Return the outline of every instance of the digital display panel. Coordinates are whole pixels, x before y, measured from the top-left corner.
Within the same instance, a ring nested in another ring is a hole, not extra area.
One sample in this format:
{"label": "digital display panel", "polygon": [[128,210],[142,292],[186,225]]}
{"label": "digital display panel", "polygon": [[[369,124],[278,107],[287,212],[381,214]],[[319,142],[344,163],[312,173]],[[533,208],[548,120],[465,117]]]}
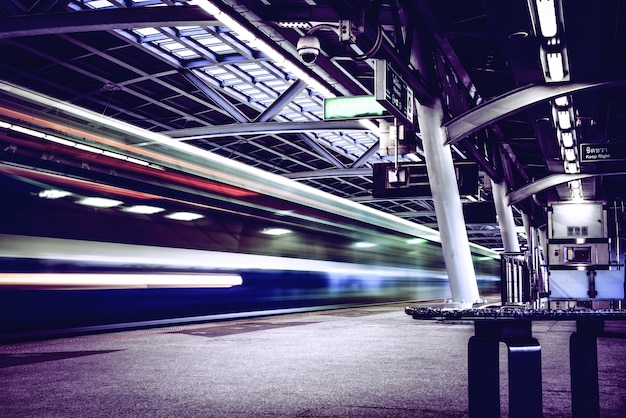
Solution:
{"label": "digital display panel", "polygon": [[569,263],[591,263],[591,247],[567,247],[565,253],[566,259],[565,261]]}

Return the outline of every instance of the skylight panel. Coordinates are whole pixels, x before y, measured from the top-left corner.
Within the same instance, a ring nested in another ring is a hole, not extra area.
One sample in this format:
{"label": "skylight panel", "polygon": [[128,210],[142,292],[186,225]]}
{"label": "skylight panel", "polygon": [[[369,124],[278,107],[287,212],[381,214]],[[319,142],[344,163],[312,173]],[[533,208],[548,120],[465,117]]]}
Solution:
{"label": "skylight panel", "polygon": [[270,87],[274,90],[280,93],[284,92],[287,88],[288,87],[284,80],[279,79],[275,78],[272,78],[264,82],[264,84]]}
{"label": "skylight panel", "polygon": [[161,33],[158,29],[154,28],[140,28],[136,29],[133,29],[134,32],[141,36],[146,37],[154,35],[161,34]]}
{"label": "skylight panel", "polygon": [[244,83],[232,86],[233,88],[246,96],[252,101],[257,101],[263,98],[265,98],[268,96],[264,92],[253,85]]}
{"label": "skylight panel", "polygon": [[200,44],[214,53],[221,54],[234,53],[235,51],[231,46],[225,43],[220,39],[207,33],[206,35],[202,35],[194,36],[193,39]]}
{"label": "skylight panel", "polygon": [[284,111],[279,114],[291,121],[305,121],[309,120],[309,119],[305,117],[302,113],[293,111]]}
{"label": "skylight panel", "polygon": [[250,94],[250,96],[253,100],[255,102],[262,102],[267,101],[268,95],[262,92],[257,92],[259,93]]}
{"label": "skylight panel", "polygon": [[247,63],[241,64],[238,66],[241,70],[249,72],[260,69],[261,68],[258,64],[250,62],[251,63]]}
{"label": "skylight panel", "polygon": [[215,77],[219,77],[228,72],[222,67],[218,66],[214,66],[212,67],[204,67],[203,70],[206,73]]}
{"label": "skylight panel", "polygon": [[230,85],[234,85],[239,84],[232,81],[234,80],[238,80],[236,76],[233,74],[228,72],[224,72],[224,73],[215,74],[211,74],[214,78],[226,84]]}
{"label": "skylight panel", "polygon": [[235,53],[235,50],[230,46],[226,44],[216,44],[216,45],[208,47],[207,48],[211,50],[214,53],[224,55],[228,53]]}
{"label": "skylight panel", "polygon": [[182,50],[174,51],[173,54],[176,55],[181,58],[187,59],[192,58],[196,58],[201,57],[196,52],[190,49],[186,49]]}
{"label": "skylight panel", "polygon": [[166,5],[159,0],[131,0],[132,5],[128,6],[129,7],[135,6],[150,7],[155,7],[164,6]]}
{"label": "skylight panel", "polygon": [[310,96],[301,93],[301,94],[297,96],[294,100],[294,102],[304,109],[311,108],[317,108],[321,105],[311,100]]}
{"label": "skylight panel", "polygon": [[160,46],[167,50],[172,51],[186,48],[183,44],[173,41],[175,42],[162,42],[161,41]]}
{"label": "skylight panel", "polygon": [[242,84],[237,86],[237,89],[241,91],[247,92],[254,91],[259,91],[259,89],[255,87],[256,86],[250,84],[242,83]]}
{"label": "skylight panel", "polygon": [[271,75],[266,73],[264,74],[252,74],[257,82],[257,83],[262,85],[266,90],[270,91],[275,92],[276,90],[268,86],[266,82],[269,81],[274,80],[274,77]]}
{"label": "skylight panel", "polygon": [[89,1],[85,2],[85,5],[93,9],[111,8],[116,6],[114,4],[107,0],[95,0],[93,1]]}
{"label": "skylight panel", "polygon": [[200,36],[194,37],[194,40],[203,45],[208,47],[223,44],[223,42],[215,37],[208,34],[205,36]]}
{"label": "skylight panel", "polygon": [[316,108],[318,109],[307,109],[303,110],[303,112],[305,111],[314,117],[310,118],[313,120],[323,120],[323,109],[320,107]]}

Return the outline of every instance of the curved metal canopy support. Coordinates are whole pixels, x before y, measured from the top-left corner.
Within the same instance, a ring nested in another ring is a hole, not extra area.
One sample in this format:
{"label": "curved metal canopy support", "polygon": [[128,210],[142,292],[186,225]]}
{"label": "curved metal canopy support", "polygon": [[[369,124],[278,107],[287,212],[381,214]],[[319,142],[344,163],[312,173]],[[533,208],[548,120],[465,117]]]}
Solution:
{"label": "curved metal canopy support", "polygon": [[581,83],[530,85],[517,89],[495,98],[451,120],[444,125],[447,132],[446,144],[451,145],[456,143],[475,132],[485,127],[501,120],[513,114],[518,113],[535,104],[555,97],[593,88],[607,88],[626,85],[626,80],[615,80],[613,81],[605,81]]}
{"label": "curved metal canopy support", "polygon": [[513,205],[537,193],[560,184],[575,180],[605,175],[626,174],[626,172],[622,172],[620,173],[606,173],[584,174],[556,174],[537,180],[511,192],[507,196],[509,205]]}

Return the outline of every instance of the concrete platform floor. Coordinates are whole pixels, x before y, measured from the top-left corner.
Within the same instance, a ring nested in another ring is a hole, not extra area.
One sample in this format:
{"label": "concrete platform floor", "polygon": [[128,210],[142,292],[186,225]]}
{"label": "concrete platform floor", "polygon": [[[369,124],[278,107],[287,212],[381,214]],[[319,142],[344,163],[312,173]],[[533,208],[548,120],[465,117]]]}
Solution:
{"label": "concrete platform floor", "polygon": [[[467,374],[467,342],[473,331],[472,323],[444,323],[414,320],[403,312],[404,304],[280,316],[21,343],[0,345],[0,417],[393,417],[468,417]],[[545,417],[566,417],[571,416],[568,341],[575,323],[548,321],[533,324],[534,335],[542,343],[543,409]],[[626,340],[601,339],[599,343],[601,417],[626,417]],[[501,344],[501,416],[508,416],[506,362],[505,347]],[[626,325],[614,323],[611,327],[626,331]]]}

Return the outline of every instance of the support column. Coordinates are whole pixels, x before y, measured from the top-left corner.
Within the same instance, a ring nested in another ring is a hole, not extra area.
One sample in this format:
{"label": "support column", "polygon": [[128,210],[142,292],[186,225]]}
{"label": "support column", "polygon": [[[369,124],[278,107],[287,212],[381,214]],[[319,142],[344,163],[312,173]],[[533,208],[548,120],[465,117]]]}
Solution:
{"label": "support column", "polygon": [[445,144],[448,136],[443,126],[444,111],[442,105],[442,98],[438,96],[441,84],[436,69],[435,55],[436,43],[426,26],[416,22],[410,33],[412,37],[406,45],[411,47],[409,61],[417,71],[432,95],[428,100],[418,100],[415,107],[429,179],[442,246],[443,254],[449,280],[452,302],[462,308],[470,307],[480,299],[458,187],[455,169],[450,146]]}
{"label": "support column", "polygon": [[440,100],[436,98],[430,105],[417,104],[418,121],[422,135],[423,145],[429,181],[434,201],[435,211],[441,238],[444,259],[448,275],[453,303],[465,308],[480,300],[469,244],[451,151],[449,146],[444,145],[446,134],[443,126],[443,112]]}
{"label": "support column", "polygon": [[515,225],[512,209],[507,203],[507,188],[505,182],[494,182],[492,179],[492,190],[495,207],[505,252],[520,252],[520,248]]}

